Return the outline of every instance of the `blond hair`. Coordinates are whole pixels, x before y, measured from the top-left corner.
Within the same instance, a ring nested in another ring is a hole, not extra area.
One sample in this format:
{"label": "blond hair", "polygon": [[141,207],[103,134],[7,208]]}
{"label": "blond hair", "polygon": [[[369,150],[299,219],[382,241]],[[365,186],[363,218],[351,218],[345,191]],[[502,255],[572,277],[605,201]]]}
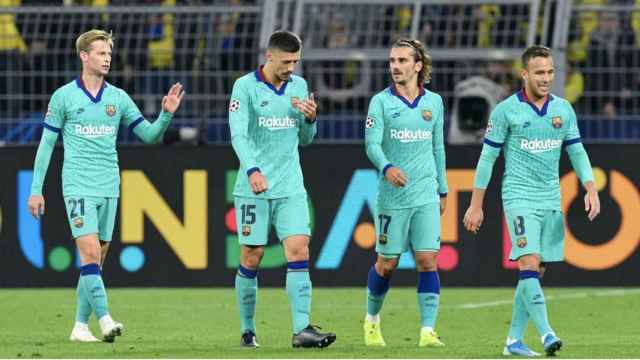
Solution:
{"label": "blond hair", "polygon": [[114,45],[112,33],[108,33],[103,30],[93,29],[82,34],[77,38],[76,43],[76,50],[78,55],[83,51],[88,53],[91,49],[91,44],[95,41],[106,41],[111,48]]}

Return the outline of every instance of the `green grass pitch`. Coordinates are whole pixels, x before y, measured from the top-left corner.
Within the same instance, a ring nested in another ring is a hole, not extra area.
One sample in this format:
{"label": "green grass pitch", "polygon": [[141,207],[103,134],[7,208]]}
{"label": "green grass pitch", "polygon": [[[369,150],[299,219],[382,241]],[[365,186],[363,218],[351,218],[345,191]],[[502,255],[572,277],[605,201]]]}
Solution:
{"label": "green grass pitch", "polygon": [[[426,358],[500,357],[510,319],[513,288],[478,289],[443,288],[437,329],[447,346],[441,349],[418,349],[419,321],[415,288],[391,288],[382,311],[382,331],[388,346],[384,348],[368,348],[363,345],[362,321],[364,316],[365,288],[317,288],[313,290],[312,322],[338,334],[336,343],[325,349],[292,349],[290,316],[288,302],[284,288],[260,288],[258,295],[257,324],[259,349],[243,349],[239,347],[239,328],[233,289],[108,289],[110,310],[114,318],[125,325],[125,333],[112,344],[103,343],[85,344],[71,343],[68,339],[75,315],[75,289],[0,290],[0,308],[2,312],[0,323],[0,357],[38,357],[190,358]],[[640,289],[575,288],[571,289],[547,288],[546,293],[551,323],[565,344],[558,356],[576,358],[627,358],[640,356]],[[525,340],[536,351],[542,352],[542,346],[531,322]],[[92,317],[91,326],[94,334],[98,334],[96,321]]]}

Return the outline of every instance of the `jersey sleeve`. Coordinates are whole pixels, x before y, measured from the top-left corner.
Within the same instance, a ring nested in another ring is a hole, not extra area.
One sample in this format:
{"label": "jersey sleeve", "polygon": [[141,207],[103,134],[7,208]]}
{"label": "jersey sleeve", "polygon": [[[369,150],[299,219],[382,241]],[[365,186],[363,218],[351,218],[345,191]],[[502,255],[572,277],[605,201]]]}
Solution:
{"label": "jersey sleeve", "polygon": [[503,107],[499,106],[494,108],[490,115],[487,126],[486,130],[484,143],[491,146],[498,148],[502,147],[505,141],[508,134],[509,127],[508,120],[504,112]]}
{"label": "jersey sleeve", "polygon": [[132,131],[145,119],[137,106],[128,94],[124,91],[120,89],[120,110],[122,115],[121,118],[121,123],[128,127]]}
{"label": "jersey sleeve", "polygon": [[52,96],[49,102],[47,110],[43,124],[44,128],[50,130],[54,132],[59,133],[65,122],[65,110],[64,97],[60,91],[56,91]]}
{"label": "jersey sleeve", "polygon": [[230,100],[228,113],[229,115],[229,122],[232,146],[240,162],[242,168],[246,169],[248,172],[258,168],[254,149],[249,138],[248,128],[251,114],[250,107],[251,106],[249,93],[243,83],[238,80],[234,84]]}
{"label": "jersey sleeve", "polygon": [[382,142],[384,134],[384,114],[382,102],[378,96],[374,96],[370,102],[367,117],[365,121],[365,147],[367,156],[377,169],[383,173],[392,165],[382,150]]}
{"label": "jersey sleeve", "polygon": [[580,134],[579,129],[577,123],[577,117],[575,112],[572,106],[568,103],[568,117],[567,121],[568,129],[563,142],[565,146],[580,142]]}
{"label": "jersey sleeve", "polygon": [[447,196],[448,190],[446,169],[446,159],[444,141],[444,105],[442,99],[440,99],[440,109],[438,118],[436,120],[434,132],[433,149],[437,175],[438,187],[438,191],[441,197]]}
{"label": "jersey sleeve", "polygon": [[573,107],[569,104],[567,104],[569,109],[568,126],[568,130],[565,136],[563,143],[570,159],[571,164],[582,184],[584,184],[589,181],[593,181],[594,179],[592,168],[588,155],[581,141],[579,130],[577,124],[577,118]]}

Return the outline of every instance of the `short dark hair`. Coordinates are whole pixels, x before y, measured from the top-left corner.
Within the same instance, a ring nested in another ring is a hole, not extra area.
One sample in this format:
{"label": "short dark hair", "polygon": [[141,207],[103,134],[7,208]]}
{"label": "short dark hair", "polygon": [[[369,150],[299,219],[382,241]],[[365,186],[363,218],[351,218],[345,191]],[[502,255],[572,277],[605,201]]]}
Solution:
{"label": "short dark hair", "polygon": [[268,49],[276,49],[285,52],[294,53],[299,51],[302,46],[302,42],[299,36],[292,32],[284,30],[280,30],[282,31],[277,31],[272,34],[269,39],[268,44]]}
{"label": "short dark hair", "polygon": [[527,69],[528,62],[532,59],[536,57],[546,57],[544,58],[552,57],[551,51],[548,47],[540,45],[534,45],[527,48],[522,55],[521,59],[522,61],[522,66]]}

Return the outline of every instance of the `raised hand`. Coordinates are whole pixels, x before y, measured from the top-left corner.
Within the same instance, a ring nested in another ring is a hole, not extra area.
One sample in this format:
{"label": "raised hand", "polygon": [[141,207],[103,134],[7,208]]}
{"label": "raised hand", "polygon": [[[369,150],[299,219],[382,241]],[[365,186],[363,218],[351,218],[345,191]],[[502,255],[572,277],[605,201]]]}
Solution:
{"label": "raised hand", "polygon": [[174,113],[179,107],[183,98],[185,93],[183,90],[183,86],[179,83],[175,83],[170,89],[167,95],[163,97],[162,102],[162,109],[167,112]]}
{"label": "raised hand", "polygon": [[308,98],[301,101],[295,98],[292,98],[292,106],[296,108],[301,111],[304,115],[306,119],[310,121],[316,118],[317,112],[317,105],[315,101],[314,95],[312,92]]}

